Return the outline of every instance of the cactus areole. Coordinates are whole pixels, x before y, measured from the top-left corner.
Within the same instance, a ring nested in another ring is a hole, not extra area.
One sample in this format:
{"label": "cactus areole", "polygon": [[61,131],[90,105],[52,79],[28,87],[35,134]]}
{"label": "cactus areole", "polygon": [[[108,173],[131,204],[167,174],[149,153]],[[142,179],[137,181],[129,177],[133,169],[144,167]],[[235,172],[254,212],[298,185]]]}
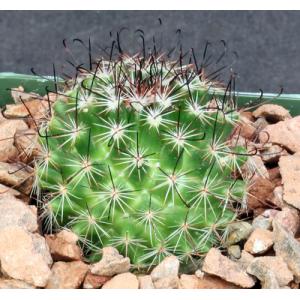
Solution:
{"label": "cactus areole", "polygon": [[195,65],[183,65],[180,61],[174,62],[153,55],[146,59],[138,55],[132,57],[122,56],[115,61],[99,60],[93,70],[81,69],[76,79],[69,81],[67,86],[53,106],[49,121],[41,127],[39,140],[42,150],[37,162],[36,188],[38,188],[43,210],[44,223],[51,228],[68,228],[77,234],[88,258],[93,259],[104,246],[113,245],[125,256],[130,257],[133,266],[154,266],[167,255],[174,254],[184,263],[207,252],[211,247],[220,245],[225,238],[227,225],[236,218],[236,207],[241,203],[245,193],[245,183],[241,180],[233,179],[232,175],[247,158],[244,147],[229,145],[228,138],[239,118],[233,93],[206,78],[204,73],[196,69]]}

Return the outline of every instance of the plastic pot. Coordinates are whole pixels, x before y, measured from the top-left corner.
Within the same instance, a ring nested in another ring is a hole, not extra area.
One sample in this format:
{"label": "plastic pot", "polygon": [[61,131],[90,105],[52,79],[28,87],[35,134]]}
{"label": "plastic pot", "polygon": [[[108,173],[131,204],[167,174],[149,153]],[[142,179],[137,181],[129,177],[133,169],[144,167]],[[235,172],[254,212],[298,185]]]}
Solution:
{"label": "plastic pot", "polygon": [[[10,91],[11,88],[16,88],[20,86],[24,88],[25,92],[34,92],[42,96],[46,94],[47,90],[54,90],[54,79],[50,76],[46,76],[42,78],[38,76],[21,74],[9,73],[5,73],[0,73],[0,107],[2,107],[6,104],[13,103],[13,99],[11,98]],[[266,93],[258,102],[267,101],[274,104],[278,104],[288,109],[293,116],[300,115],[300,94],[280,94]],[[242,107],[250,103],[259,99],[261,95],[260,93],[244,92],[237,92],[238,106]]]}

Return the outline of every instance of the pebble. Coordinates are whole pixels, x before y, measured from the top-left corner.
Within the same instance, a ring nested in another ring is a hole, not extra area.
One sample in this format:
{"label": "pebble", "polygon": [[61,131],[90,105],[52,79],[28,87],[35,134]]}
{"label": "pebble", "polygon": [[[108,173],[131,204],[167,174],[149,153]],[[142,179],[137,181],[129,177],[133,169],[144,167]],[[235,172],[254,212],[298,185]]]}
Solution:
{"label": "pebble", "polygon": [[274,248],[276,255],[282,257],[298,281],[300,281],[300,242],[295,239],[292,233],[283,228],[278,222],[274,221],[273,220],[274,243]]}
{"label": "pebble", "polygon": [[281,257],[266,256],[260,257],[255,258],[247,268],[247,272],[257,277],[261,281],[264,288],[274,288],[273,285],[277,285],[281,287],[288,285],[293,279],[293,275],[289,269],[287,265]]}
{"label": "pebble", "polygon": [[239,242],[247,239],[250,235],[253,229],[252,228],[251,224],[247,223],[249,222],[244,222],[240,221],[242,222],[236,222],[229,224],[227,230],[228,230],[228,234],[226,242],[227,245],[233,245],[239,243]]}
{"label": "pebble", "polygon": [[151,277],[154,283],[158,280],[162,279],[172,276],[178,277],[179,267],[180,263],[177,257],[172,255],[167,257],[158,265],[153,269],[151,273]]}
{"label": "pebble", "polygon": [[240,266],[237,262],[232,261],[227,257],[222,255],[220,251],[215,248],[211,248],[205,257],[202,270],[209,274],[218,276],[226,281],[245,288],[249,288],[254,286],[255,282],[252,277],[249,276]]}
{"label": "pebble", "polygon": [[105,283],[102,288],[103,289],[138,289],[139,286],[139,282],[137,278],[134,274],[127,272],[125,273],[119,274],[115,276],[110,280]]}
{"label": "pebble", "polygon": [[300,151],[300,116],[299,116],[283,121],[277,122],[279,123],[269,125],[264,128],[264,130],[259,133],[259,139],[261,143],[271,143],[279,145],[284,148],[294,153]]}
{"label": "pebble", "polygon": [[32,289],[36,288],[34,286],[27,283],[23,281],[12,279],[4,279],[0,278],[0,289]]}
{"label": "pebble", "polygon": [[153,289],[156,287],[154,287],[152,279],[150,275],[140,275],[142,276],[138,276],[139,286],[140,289]]}
{"label": "pebble", "polygon": [[281,121],[288,120],[292,118],[288,110],[283,107],[279,105],[273,104],[265,104],[260,106],[254,111],[253,112],[253,116],[256,118],[264,117],[268,122],[275,123]]}
{"label": "pebble", "polygon": [[111,276],[122,273],[128,272],[130,268],[130,261],[128,257],[124,258],[123,256],[119,254],[118,250],[112,247],[104,247],[102,250],[102,259],[98,262],[92,265],[91,268],[91,273],[97,275],[107,276]]}
{"label": "pebble", "polygon": [[51,273],[49,266],[51,265],[52,261],[47,245],[43,237],[31,233],[20,227],[5,227],[0,230],[0,260],[2,273],[3,273],[12,278],[20,280],[37,287],[43,287],[46,285]]}
{"label": "pebble", "polygon": [[[300,153],[289,156],[284,156],[280,158],[279,162],[280,172],[282,177],[283,189],[283,200],[287,203],[300,210],[300,187],[299,183],[300,179]],[[299,117],[299,124],[300,122],[300,115]],[[300,139],[299,142],[300,145]],[[299,130],[300,132],[300,127]]]}
{"label": "pebble", "polygon": [[273,233],[270,231],[265,229],[257,228],[251,234],[244,246],[244,250],[252,254],[261,254],[265,253],[272,247],[273,243]]}
{"label": "pebble", "polygon": [[106,282],[110,280],[112,278],[109,276],[104,276],[96,275],[89,273],[88,273],[85,278],[84,280],[83,287],[85,289],[97,289],[103,286]]}
{"label": "pebble", "polygon": [[76,261],[72,262],[55,262],[51,270],[51,275],[47,283],[46,288],[49,289],[75,289],[80,287],[83,281],[88,270],[88,265],[87,265],[80,261]]}
{"label": "pebble", "polygon": [[34,232],[38,230],[37,213],[28,206],[21,201],[17,199],[12,195],[0,196],[0,230],[5,227],[14,226],[19,226],[26,230],[30,232]]}
{"label": "pebble", "polygon": [[51,254],[54,261],[66,261],[64,262],[81,260],[82,256],[81,250],[79,246],[76,244],[78,240],[78,236],[70,231],[64,230],[60,232],[59,233],[50,235],[46,235],[46,241],[50,249]]}
{"label": "pebble", "polygon": [[25,130],[29,128],[23,120],[9,120],[4,118],[0,120],[0,162],[12,161],[12,160],[16,159],[17,155],[18,155],[18,151],[14,144],[14,139],[15,135],[18,130]]}

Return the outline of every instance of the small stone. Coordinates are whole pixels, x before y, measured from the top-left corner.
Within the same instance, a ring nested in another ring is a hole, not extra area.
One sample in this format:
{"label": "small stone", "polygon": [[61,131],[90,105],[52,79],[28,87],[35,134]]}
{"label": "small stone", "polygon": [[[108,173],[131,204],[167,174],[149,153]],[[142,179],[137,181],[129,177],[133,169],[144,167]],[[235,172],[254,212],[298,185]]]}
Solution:
{"label": "small stone", "polygon": [[12,279],[1,279],[0,277],[0,289],[32,289],[36,288],[34,286],[27,283],[23,281]]}
{"label": "small stone", "polygon": [[273,196],[270,201],[277,207],[280,208],[284,207],[286,205],[283,200],[283,188],[280,184],[280,186],[275,187],[273,191]]}
{"label": "small stone", "polygon": [[245,164],[243,165],[242,170],[243,178],[247,179],[251,179],[253,178],[253,174],[255,174],[258,176],[256,177],[261,177],[267,179],[269,179],[269,174],[267,169],[262,160],[260,156],[256,155],[252,155],[254,156],[249,156]]}
{"label": "small stone", "polygon": [[203,272],[201,272],[203,271],[199,269],[195,271],[195,276],[200,279],[202,279],[204,277],[205,273]]}
{"label": "small stone", "polygon": [[138,276],[139,286],[140,289],[152,289],[156,288],[154,286],[150,275],[141,275],[143,276]]}
{"label": "small stone", "polygon": [[[283,200],[287,203],[300,210],[300,187],[299,183],[300,177],[300,153],[289,156],[284,156],[280,158],[279,162],[280,172],[282,177],[283,187]],[[299,125],[300,123],[300,115],[299,117]],[[299,142],[300,145],[300,139]]]}
{"label": "small stone", "polygon": [[233,245],[239,243],[239,242],[247,239],[250,235],[252,231],[252,225],[247,222],[236,222],[229,224],[227,229],[228,231],[228,235],[227,240],[226,242],[228,246]]}
{"label": "small stone", "polygon": [[236,261],[242,270],[246,271],[248,267],[252,262],[255,258],[255,257],[246,251],[244,250],[242,250],[241,254],[241,258],[237,260]]}
{"label": "small stone", "polygon": [[254,259],[247,269],[247,272],[257,277],[261,281],[264,288],[273,288],[272,286],[277,284],[282,287],[286,285],[293,280],[293,275],[289,269],[287,265],[281,257],[266,256],[260,257]]}
{"label": "small stone", "polygon": [[294,153],[300,151],[300,115],[291,119],[266,126],[263,131],[259,132],[259,139],[261,143],[271,143],[279,145],[284,148]]}
{"label": "small stone", "polygon": [[253,229],[257,229],[258,228],[262,229],[269,230],[272,228],[272,222],[270,218],[267,218],[262,215],[259,215],[253,219],[252,225]]}
{"label": "small stone", "polygon": [[12,278],[24,281],[29,284],[39,287],[44,287],[51,273],[49,267],[52,261],[50,254],[45,241],[43,237],[32,234],[20,227],[5,227],[0,230],[0,260],[2,273]]}
{"label": "small stone", "polygon": [[180,277],[180,284],[179,282],[180,289],[197,289],[198,287],[199,278],[195,275],[191,275],[183,274]]}
{"label": "small stone", "polygon": [[154,283],[155,283],[155,281],[168,277],[173,276],[178,276],[179,268],[180,263],[177,257],[172,255],[167,257],[158,265],[153,269],[151,273],[151,277]]}
{"label": "small stone", "polygon": [[25,130],[29,128],[23,120],[13,120],[3,119],[5,120],[0,120],[0,161],[3,162],[9,161],[15,159],[18,153],[17,149],[14,145],[14,137],[17,130]]}
{"label": "small stone", "polygon": [[88,273],[85,278],[84,280],[83,287],[85,289],[98,289],[103,286],[106,282],[110,280],[113,277],[107,276],[102,276],[96,275],[89,273]]}
{"label": "small stone", "polygon": [[288,120],[292,118],[288,110],[287,110],[283,107],[279,105],[273,104],[265,104],[258,107],[254,112],[253,110],[253,115],[255,118],[264,117],[267,121],[271,123],[275,123],[281,121]]}
{"label": "small stone", "polygon": [[289,287],[292,289],[299,289],[300,288],[299,283],[297,283],[293,281],[291,283],[290,281]]}
{"label": "small stone", "polygon": [[268,203],[272,197],[275,186],[271,181],[267,179],[262,177],[254,176],[252,181],[248,187],[247,195],[247,205],[248,209],[253,210],[259,208],[264,208],[269,206]]}
{"label": "small stone", "polygon": [[259,228],[256,228],[251,234],[244,246],[244,250],[252,254],[262,254],[266,252],[272,247],[273,243],[273,235],[271,231]]}
{"label": "small stone", "polygon": [[266,119],[262,117],[258,117],[260,118],[257,118],[257,120],[253,122],[253,126],[257,129],[257,132],[259,132],[264,129],[268,124],[269,126],[269,124],[266,120]]}
{"label": "small stone", "polygon": [[[19,87],[13,88],[11,91],[11,96],[13,99],[15,103],[22,103],[23,100],[24,102],[31,100],[35,98],[40,97],[38,94],[31,92],[32,93],[25,92],[24,87],[20,86]],[[21,98],[22,100],[21,102]]]}
{"label": "small stone", "polygon": [[39,151],[38,140],[38,135],[36,130],[32,129],[29,129],[25,130],[20,130],[16,131],[14,138],[14,144],[17,149],[19,153],[18,156],[19,160],[20,160],[26,163],[27,162],[31,160],[33,156],[37,156]]}
{"label": "small stone", "polygon": [[281,176],[280,171],[278,166],[268,169],[269,176],[269,180],[274,181],[274,180],[281,181]]}
{"label": "small stone", "polygon": [[282,257],[284,261],[285,261],[289,268],[293,273],[298,281],[300,281],[300,242],[297,241],[292,234],[285,229],[277,222],[273,221],[274,244],[274,248],[276,255]]}
{"label": "small stone", "polygon": [[252,122],[247,118],[241,115],[240,118],[239,124],[237,129],[236,130],[237,133],[243,137],[251,140],[254,136],[256,132],[256,128],[253,126],[253,122]]}
{"label": "small stone", "polygon": [[16,188],[22,192],[26,194],[30,194],[32,187],[32,182],[33,170],[30,168],[24,168],[24,166],[20,164],[14,163],[9,164],[4,162],[0,162],[0,183]]}
{"label": "small stone", "polygon": [[1,184],[0,185],[0,197],[11,196],[9,195],[16,197],[20,196],[21,194],[20,192],[14,189]]}
{"label": "small stone", "polygon": [[79,260],[74,262],[55,262],[51,270],[51,275],[47,283],[46,288],[49,289],[72,289],[79,288],[84,280],[85,276],[88,271],[88,266]]}
{"label": "small stone", "polygon": [[72,261],[81,260],[82,255],[80,247],[76,244],[78,240],[78,239],[77,235],[69,231],[65,230],[63,230],[57,234],[47,235],[45,237],[54,261],[67,261],[65,262]]}
{"label": "small stone", "polygon": [[78,242],[79,238],[75,233],[69,230],[64,230],[66,229],[62,230],[55,234],[58,239],[61,239],[70,244],[76,244]]}
{"label": "small stone", "polygon": [[294,235],[298,232],[300,225],[300,216],[299,211],[295,209],[292,207],[287,207],[287,206],[283,208],[282,211],[279,211],[274,218],[274,220],[278,223],[284,228],[289,231]]}
{"label": "small stone", "polygon": [[104,247],[102,250],[102,254],[103,254],[102,258],[99,262],[92,265],[91,268],[91,273],[96,275],[109,276],[114,276],[112,275],[128,272],[130,268],[130,261],[128,257],[124,258],[123,256],[119,254],[118,250],[112,247]]}
{"label": "small stone", "polygon": [[178,277],[173,275],[170,275],[170,276],[156,280],[155,282],[154,280],[154,287],[157,289],[178,289],[180,285],[180,282]]}
{"label": "small stone", "polygon": [[12,104],[6,105],[5,116],[8,118],[28,118],[28,123],[33,123],[32,118],[38,123],[41,120],[45,120],[47,117],[49,109],[49,105],[48,101],[44,100],[36,99],[29,99],[24,103],[26,104],[22,103]]}
{"label": "small stone", "polygon": [[21,201],[15,198],[11,194],[6,196],[0,196],[0,230],[5,227],[14,226],[18,226],[30,232],[35,232],[38,228],[37,218],[37,214],[33,212],[28,205],[25,204]]}
{"label": "small stone", "polygon": [[203,266],[202,270],[209,274],[218,276],[226,281],[245,288],[249,288],[254,286],[255,282],[252,277],[249,276],[245,271],[241,269],[240,265],[236,262],[232,261],[228,258],[222,255],[220,251],[215,248],[211,248],[205,257]]}
{"label": "small stone", "polygon": [[232,245],[228,247],[227,251],[230,258],[232,258],[239,259],[241,256],[241,249],[239,245]]}
{"label": "small stone", "polygon": [[266,209],[261,215],[264,217],[272,219],[271,220],[272,222],[275,217],[279,212],[279,210],[271,209]]}
{"label": "small stone", "polygon": [[202,279],[199,279],[198,282],[198,289],[235,289],[240,288],[240,287],[232,283],[226,281],[216,276],[205,274]]}
{"label": "small stone", "polygon": [[103,285],[102,289],[138,289],[139,285],[139,282],[137,278],[134,274],[127,272],[125,273],[119,274],[115,276],[110,280]]}
{"label": "small stone", "polygon": [[260,150],[261,157],[265,164],[266,163],[276,163],[278,162],[280,157],[288,155],[288,152],[284,149],[278,145],[270,144],[265,144],[263,148],[263,149]]}

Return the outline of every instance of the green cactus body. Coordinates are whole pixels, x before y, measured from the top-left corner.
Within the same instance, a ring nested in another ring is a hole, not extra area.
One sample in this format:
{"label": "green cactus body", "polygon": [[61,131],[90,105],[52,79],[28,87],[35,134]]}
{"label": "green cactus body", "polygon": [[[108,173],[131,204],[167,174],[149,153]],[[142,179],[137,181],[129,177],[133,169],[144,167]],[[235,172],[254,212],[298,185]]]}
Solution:
{"label": "green cactus body", "polygon": [[134,266],[152,266],[171,253],[179,256],[183,261],[207,252],[209,248],[222,242],[228,223],[236,218],[234,206],[244,197],[244,183],[240,180],[234,180],[229,176],[246,160],[245,151],[242,147],[230,147],[226,141],[239,116],[232,101],[225,91],[202,79],[190,68],[156,59],[143,60],[137,57],[125,57],[114,63],[99,62],[95,71],[82,73],[77,80],[53,106],[51,119],[41,130],[40,142],[43,150],[40,158],[37,162],[37,185],[42,190],[44,213],[49,226],[66,227],[78,234],[83,245],[91,258],[104,246],[113,245],[124,255],[129,256]]}

